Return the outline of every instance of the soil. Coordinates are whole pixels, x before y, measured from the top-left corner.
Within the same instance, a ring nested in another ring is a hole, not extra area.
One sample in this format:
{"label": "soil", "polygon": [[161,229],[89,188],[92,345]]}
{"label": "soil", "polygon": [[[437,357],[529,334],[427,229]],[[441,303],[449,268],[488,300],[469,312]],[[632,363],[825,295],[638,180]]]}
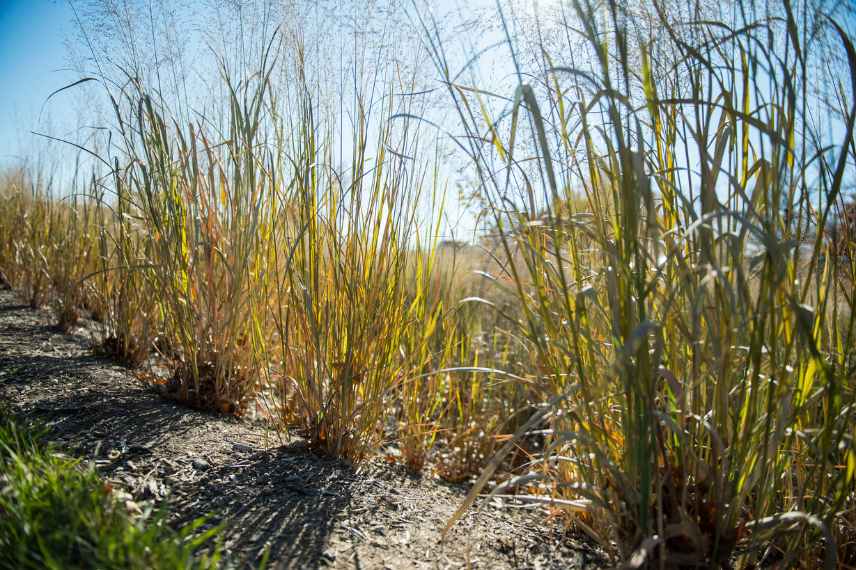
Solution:
{"label": "soil", "polygon": [[130,495],[131,505],[168,505],[176,525],[207,515],[210,524],[223,524],[222,541],[228,558],[245,567],[254,567],[266,548],[270,550],[270,568],[594,568],[598,561],[596,552],[568,536],[559,523],[551,523],[542,510],[530,510],[512,502],[480,501],[441,542],[441,529],[463,499],[467,488],[443,483],[427,475],[419,479],[381,457],[354,467],[332,458],[312,454],[295,438],[285,441],[261,423],[213,415],[185,408],[159,396],[125,367],[92,354],[92,327],[82,326],[67,334],[60,333],[49,312],[30,310],[11,291],[0,291],[0,398],[17,415],[43,423],[60,448],[92,462],[113,488]]}

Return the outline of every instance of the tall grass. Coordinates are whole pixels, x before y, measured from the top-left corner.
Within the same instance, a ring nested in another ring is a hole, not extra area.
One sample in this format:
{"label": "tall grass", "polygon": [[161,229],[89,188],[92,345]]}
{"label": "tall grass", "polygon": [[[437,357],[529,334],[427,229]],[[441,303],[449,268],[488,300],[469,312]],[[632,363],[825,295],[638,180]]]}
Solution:
{"label": "tall grass", "polygon": [[284,153],[288,160],[277,199],[282,210],[272,227],[274,281],[273,319],[279,342],[271,376],[277,379],[283,423],[298,426],[313,446],[346,458],[360,459],[383,439],[384,417],[391,409],[397,391],[414,389],[413,375],[437,364],[434,353],[444,354],[444,349],[430,345],[443,314],[432,288],[433,241],[419,217],[424,188],[439,200],[441,189],[425,184],[430,164],[407,156],[420,149],[420,141],[405,132],[392,132],[387,118],[396,102],[391,94],[374,101],[358,95],[353,106],[351,131],[338,134],[350,138],[347,152],[336,153],[335,122],[323,114],[305,86],[297,95],[298,118],[293,121]]}
{"label": "tall grass", "polygon": [[98,266],[98,241],[97,202],[84,194],[73,191],[63,199],[55,196],[52,181],[39,172],[19,169],[9,171],[0,185],[3,197],[0,213],[4,219],[0,252],[0,265],[7,279],[18,287],[31,307],[40,307],[50,302],[54,307],[60,328],[67,330],[76,325],[81,309],[88,308],[98,313],[97,296],[93,288],[85,283],[85,277]]}
{"label": "tall grass", "polygon": [[49,289],[49,276],[46,270],[48,250],[50,246],[52,237],[56,239],[56,228],[51,226],[52,217],[49,212],[49,201],[44,183],[31,177],[23,169],[7,173],[4,185],[3,217],[5,221],[3,235],[3,254],[4,272],[11,283],[19,287],[27,302],[33,307],[39,307],[46,302]]}
{"label": "tall grass", "polygon": [[[255,358],[255,347],[265,342],[263,304],[259,296],[266,276],[267,218],[273,196],[273,177],[265,171],[261,122],[270,69],[265,60],[261,62],[262,78],[237,86],[224,76],[229,98],[222,131],[211,133],[206,119],[183,126],[169,118],[167,109],[138,82],[115,110],[123,134],[125,166],[117,176],[118,204],[120,211],[114,240],[120,253],[120,266],[135,264],[136,252],[144,252],[143,268],[135,267],[142,275],[142,288],[154,296],[154,325],[144,325],[149,330],[158,330],[160,351],[172,363],[172,375],[166,383],[166,392],[192,405],[232,413],[243,413],[258,388],[258,363]],[[136,282],[122,285],[122,293],[135,296],[141,287]],[[125,227],[125,214],[137,219],[137,229]],[[124,315],[125,330],[132,325]]]}
{"label": "tall grass", "polygon": [[96,321],[104,320],[106,308],[94,285],[88,278],[98,267],[100,259],[99,239],[101,227],[99,223],[99,195],[92,196],[75,188],[71,194],[60,202],[51,214],[54,218],[50,225],[57,228],[57,235],[51,239],[46,271],[50,278],[54,308],[60,329],[68,330],[77,324],[84,308]]}
{"label": "tall grass", "polygon": [[[504,97],[453,74],[434,20],[415,10],[464,134],[455,141],[467,152],[493,230],[477,244],[451,248],[439,242],[445,190],[441,154],[417,117],[425,111],[406,96],[416,83],[397,75],[360,78],[338,110],[322,105],[333,86],[309,83],[300,44],[291,53],[275,34],[241,78],[224,63],[219,88],[227,96],[191,121],[138,77],[103,83],[116,107],[114,155],[101,157],[108,176],[94,176],[84,198],[60,200],[20,174],[2,183],[0,268],[34,305],[53,299],[62,321],[84,308],[104,321],[104,349],[132,364],[160,363],[169,374],[148,376],[173,399],[230,414],[258,413],[283,432],[298,431],[315,449],[358,462],[382,446],[395,446],[411,471],[431,469],[449,481],[477,480],[463,510],[492,478],[503,482],[492,491],[546,504],[631,567],[849,564],[854,534],[854,250],[835,228],[852,173],[856,52],[847,33],[809,5],[737,3],[727,9],[645,2],[632,7],[578,0],[559,11],[567,44],[543,41],[540,27],[517,42],[505,12],[499,11],[518,85]],[[284,72],[292,80],[285,86],[273,80]]]}
{"label": "tall grass", "polygon": [[157,304],[157,297],[150,294],[145,278],[145,271],[151,269],[149,252],[151,245],[146,236],[144,221],[122,174],[117,168],[111,175],[111,190],[116,194],[112,201],[106,191],[100,196],[103,202],[99,211],[99,265],[97,271],[89,277],[105,310],[99,351],[118,360],[131,367],[137,367],[148,361],[153,346],[160,344],[163,349],[165,342],[157,335],[163,332],[163,318]]}
{"label": "tall grass", "polygon": [[[550,480],[556,507],[565,508],[575,523],[633,566],[749,566],[760,563],[806,564],[807,552],[817,553],[828,568],[836,566],[838,549],[851,540],[856,452],[853,448],[853,297],[837,284],[852,282],[851,266],[830,255],[823,233],[850,170],[854,118],[853,85],[840,84],[842,130],[832,139],[809,116],[820,74],[812,69],[811,25],[832,33],[849,63],[851,83],[856,81],[856,58],[850,38],[832,20],[796,18],[789,3],[772,8],[775,17],[738,2],[730,21],[717,22],[697,12],[680,21],[656,2],[649,6],[660,37],[646,36],[627,8],[614,3],[572,2],[564,21],[587,45],[587,51],[551,51],[542,44],[542,76],[530,85],[524,75],[502,113],[489,117],[469,87],[443,73],[466,133],[465,141],[491,209],[521,304],[520,324],[538,358],[537,382],[551,385],[555,400],[524,427],[548,435],[541,471],[520,481]],[[449,69],[431,23],[424,25],[441,73]],[[473,490],[478,493],[492,472],[490,468]]]}

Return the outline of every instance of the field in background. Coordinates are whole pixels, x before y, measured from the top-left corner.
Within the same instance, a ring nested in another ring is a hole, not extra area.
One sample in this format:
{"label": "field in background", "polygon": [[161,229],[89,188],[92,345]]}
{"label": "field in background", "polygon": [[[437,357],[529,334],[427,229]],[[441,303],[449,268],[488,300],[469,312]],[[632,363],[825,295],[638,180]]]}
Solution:
{"label": "field in background", "polygon": [[[56,188],[43,172],[13,169],[0,178],[0,272],[33,306],[54,306],[59,326],[70,331],[84,315],[100,323],[100,351],[136,368],[166,396],[196,408],[263,418],[278,430],[301,434],[315,449],[356,462],[392,445],[412,472],[431,471],[452,482],[475,482],[465,508],[483,491],[540,503],[630,567],[851,566],[856,563],[856,297],[856,245],[850,196],[856,156],[856,47],[843,26],[814,4],[784,1],[761,6],[750,3],[669,11],[653,0],[628,7],[569,1],[561,12],[566,38],[532,35],[503,42],[517,71],[512,92],[493,94],[450,67],[437,21],[417,6],[412,11],[456,127],[450,136],[468,161],[473,193],[490,230],[473,243],[438,238],[448,194],[433,126],[404,93],[418,84],[393,73],[366,78],[350,102],[332,107],[308,70],[302,44],[267,35],[245,77],[222,67],[220,111],[191,120],[138,76],[126,75],[121,83],[94,77],[113,98],[112,145],[75,174],[71,187]],[[281,72],[294,80],[286,90],[272,79]]]}

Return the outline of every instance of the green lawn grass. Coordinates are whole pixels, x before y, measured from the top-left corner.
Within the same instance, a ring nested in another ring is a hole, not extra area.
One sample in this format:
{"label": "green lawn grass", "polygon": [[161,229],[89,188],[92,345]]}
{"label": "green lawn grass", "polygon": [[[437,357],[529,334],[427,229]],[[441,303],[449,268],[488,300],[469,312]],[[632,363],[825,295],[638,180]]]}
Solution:
{"label": "green lawn grass", "polygon": [[197,554],[198,550],[214,538],[217,528],[197,533],[203,521],[199,520],[177,531],[169,527],[161,511],[135,516],[129,515],[123,503],[116,500],[110,486],[101,479],[92,467],[62,454],[46,441],[43,430],[26,425],[0,409],[0,569],[157,568],[162,569],[215,568],[220,566],[220,553],[216,547],[211,553]]}

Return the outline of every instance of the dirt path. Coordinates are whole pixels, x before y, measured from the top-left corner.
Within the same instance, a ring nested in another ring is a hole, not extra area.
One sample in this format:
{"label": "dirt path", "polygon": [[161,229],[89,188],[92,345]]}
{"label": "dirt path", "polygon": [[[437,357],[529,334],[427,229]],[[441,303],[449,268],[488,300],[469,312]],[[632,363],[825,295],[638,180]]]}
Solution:
{"label": "dirt path", "polygon": [[400,467],[377,460],[355,469],[339,461],[309,454],[296,442],[283,445],[273,433],[259,425],[185,409],[159,397],[134,378],[125,368],[91,355],[84,329],[66,336],[52,328],[49,314],[28,309],[10,292],[0,291],[0,399],[9,403],[15,413],[38,419],[50,426],[52,440],[96,464],[104,477],[139,503],[168,501],[178,522],[208,514],[211,522],[225,522],[224,547],[237,560],[254,562],[267,545],[271,551],[272,568],[578,568],[587,567],[587,551],[547,524],[542,513],[490,504],[468,514],[445,542],[439,542],[441,527],[462,500],[463,490],[429,478],[411,478]]}

